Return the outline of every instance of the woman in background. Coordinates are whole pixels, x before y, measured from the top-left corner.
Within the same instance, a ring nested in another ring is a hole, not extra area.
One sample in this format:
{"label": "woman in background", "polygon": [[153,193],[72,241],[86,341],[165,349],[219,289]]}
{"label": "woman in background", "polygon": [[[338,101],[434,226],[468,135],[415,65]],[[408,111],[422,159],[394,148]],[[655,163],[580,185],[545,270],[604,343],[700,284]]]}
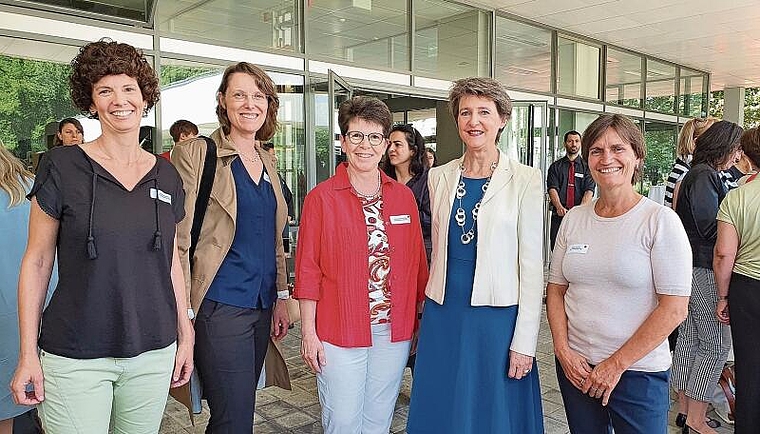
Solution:
{"label": "woman in background", "polygon": [[[691,167],[692,154],[695,146],[695,140],[713,124],[718,120],[710,117],[711,118],[696,118],[688,120],[683,126],[678,136],[677,156],[672,169],[666,180],[666,188],[664,205],[675,209],[681,181]],[[677,337],[677,330],[669,338],[672,350],[675,345],[675,340]]]}
{"label": "woman in background", "polygon": [[[760,351],[758,347],[760,340],[760,277],[760,215],[760,181],[756,181],[756,172],[752,175],[746,176],[740,180],[741,186],[729,192],[721,204],[718,212],[717,235],[713,265],[717,290],[717,301],[716,312],[719,322],[728,325],[730,321],[735,359],[736,392],[735,421],[734,429],[736,434],[752,434],[760,432],[760,360]],[[753,128],[744,132],[740,139],[744,154],[753,168],[760,166],[760,129]]]}
{"label": "woman in background", "polygon": [[691,169],[681,183],[676,207],[676,211],[686,231],[692,250],[692,288],[687,319],[679,326],[679,334],[675,349],[671,383],[679,395],[679,413],[676,420],[677,426],[683,422],[685,434],[690,429],[701,434],[715,434],[714,430],[705,419],[706,411],[727,358],[730,347],[730,331],[728,326],[719,322],[715,315],[718,300],[713,271],[713,255],[717,234],[717,215],[720,204],[728,191],[719,172],[733,165],[739,148],[739,140],[743,130],[736,124],[725,120],[715,123],[696,140]]}
{"label": "woman in background", "polygon": [[[15,157],[0,143],[0,238],[3,243],[3,252],[0,256],[0,384],[10,384],[18,360],[19,352],[18,304],[17,300],[18,274],[23,254],[26,247],[26,238],[28,227],[30,203],[25,197],[33,183],[33,175],[25,169],[22,162]],[[11,393],[0,394],[0,434],[11,434],[13,430],[13,418],[31,410],[29,407],[14,404]],[[57,274],[54,269],[51,278],[48,294],[57,281]]]}
{"label": "woman in background", "polygon": [[71,118],[65,118],[60,121],[58,125],[58,130],[55,136],[54,142],[54,146],[69,146],[83,143],[83,127],[79,120],[69,117]]}
{"label": "woman in background", "polygon": [[428,178],[428,162],[424,145],[424,138],[412,125],[396,125],[391,130],[388,149],[383,167],[383,171],[393,179],[409,187],[414,194],[419,214],[428,263],[430,259],[431,246],[430,229],[430,198],[427,184]]}

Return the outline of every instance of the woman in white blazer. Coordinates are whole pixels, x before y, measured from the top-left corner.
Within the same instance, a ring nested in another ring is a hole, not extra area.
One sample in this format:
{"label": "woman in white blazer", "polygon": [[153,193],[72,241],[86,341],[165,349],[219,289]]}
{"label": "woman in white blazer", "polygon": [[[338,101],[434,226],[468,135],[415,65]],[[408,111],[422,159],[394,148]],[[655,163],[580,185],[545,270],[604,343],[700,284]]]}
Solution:
{"label": "woman in white blazer", "polygon": [[540,387],[534,358],[540,319],[543,288],[542,236],[543,224],[543,193],[541,171],[511,160],[497,148],[498,139],[510,117],[512,104],[502,85],[490,78],[468,78],[456,81],[449,95],[451,110],[466,151],[461,158],[430,170],[429,180],[432,220],[432,252],[430,277],[426,289],[427,300],[420,332],[417,361],[407,430],[410,434],[427,433],[543,433]]}

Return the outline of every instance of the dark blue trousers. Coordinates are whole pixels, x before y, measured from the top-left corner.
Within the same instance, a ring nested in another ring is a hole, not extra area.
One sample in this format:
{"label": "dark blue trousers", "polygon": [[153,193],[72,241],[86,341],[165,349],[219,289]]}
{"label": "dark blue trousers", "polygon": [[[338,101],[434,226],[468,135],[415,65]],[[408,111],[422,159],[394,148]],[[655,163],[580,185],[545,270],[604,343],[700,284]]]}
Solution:
{"label": "dark blue trousers", "polygon": [[268,346],[271,327],[272,309],[251,309],[232,306],[205,299],[201,305],[195,321],[195,361],[203,386],[203,392],[210,409],[210,419],[206,429],[206,434],[236,434],[252,432],[256,389]]}
{"label": "dark blue trousers", "polygon": [[574,434],[612,434],[613,427],[615,434],[667,434],[669,395],[668,387],[669,381],[669,371],[655,372],[625,371],[611,395],[607,406],[602,406],[602,400],[584,394],[567,379],[558,360],[556,360],[557,377],[564,404],[570,432]]}

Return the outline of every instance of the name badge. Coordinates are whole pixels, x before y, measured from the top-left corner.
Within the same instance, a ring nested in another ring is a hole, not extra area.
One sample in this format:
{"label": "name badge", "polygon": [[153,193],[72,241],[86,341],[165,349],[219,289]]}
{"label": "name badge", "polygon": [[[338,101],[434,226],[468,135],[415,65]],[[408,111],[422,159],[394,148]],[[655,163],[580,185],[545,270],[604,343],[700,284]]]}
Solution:
{"label": "name badge", "polygon": [[582,178],[584,178],[584,174],[582,173],[575,173],[575,177]]}
{"label": "name badge", "polygon": [[263,174],[263,178],[265,181],[270,183],[271,185],[271,180],[269,176],[265,171]]}
{"label": "name badge", "polygon": [[397,215],[393,216],[390,216],[390,220],[391,224],[408,224],[412,221],[411,220],[409,215]]}
{"label": "name badge", "polygon": [[589,245],[587,244],[573,244],[568,247],[567,252],[569,254],[586,254],[588,251]]}
{"label": "name badge", "polygon": [[150,188],[150,197],[153,199],[157,199],[160,201],[171,205],[172,201],[172,196],[169,194],[159,189],[160,190],[158,190],[154,188]]}

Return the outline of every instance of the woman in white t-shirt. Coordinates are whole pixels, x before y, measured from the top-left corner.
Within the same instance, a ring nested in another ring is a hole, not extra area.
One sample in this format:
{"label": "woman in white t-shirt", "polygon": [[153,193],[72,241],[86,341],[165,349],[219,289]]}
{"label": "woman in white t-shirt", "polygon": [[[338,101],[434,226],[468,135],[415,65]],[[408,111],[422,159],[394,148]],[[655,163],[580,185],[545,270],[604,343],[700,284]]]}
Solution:
{"label": "woman in white t-shirt", "polygon": [[569,211],[560,228],[552,258],[547,295],[547,312],[554,342],[558,380],[571,433],[608,433],[610,426],[617,432],[666,433],[669,402],[668,380],[671,359],[666,340],[668,335],[686,316],[691,280],[691,250],[684,230],[674,211],[645,198],[634,190],[633,184],[640,176],[646,149],[640,130],[630,119],[620,115],[602,115],[583,133],[582,152],[598,188],[599,199]]}

